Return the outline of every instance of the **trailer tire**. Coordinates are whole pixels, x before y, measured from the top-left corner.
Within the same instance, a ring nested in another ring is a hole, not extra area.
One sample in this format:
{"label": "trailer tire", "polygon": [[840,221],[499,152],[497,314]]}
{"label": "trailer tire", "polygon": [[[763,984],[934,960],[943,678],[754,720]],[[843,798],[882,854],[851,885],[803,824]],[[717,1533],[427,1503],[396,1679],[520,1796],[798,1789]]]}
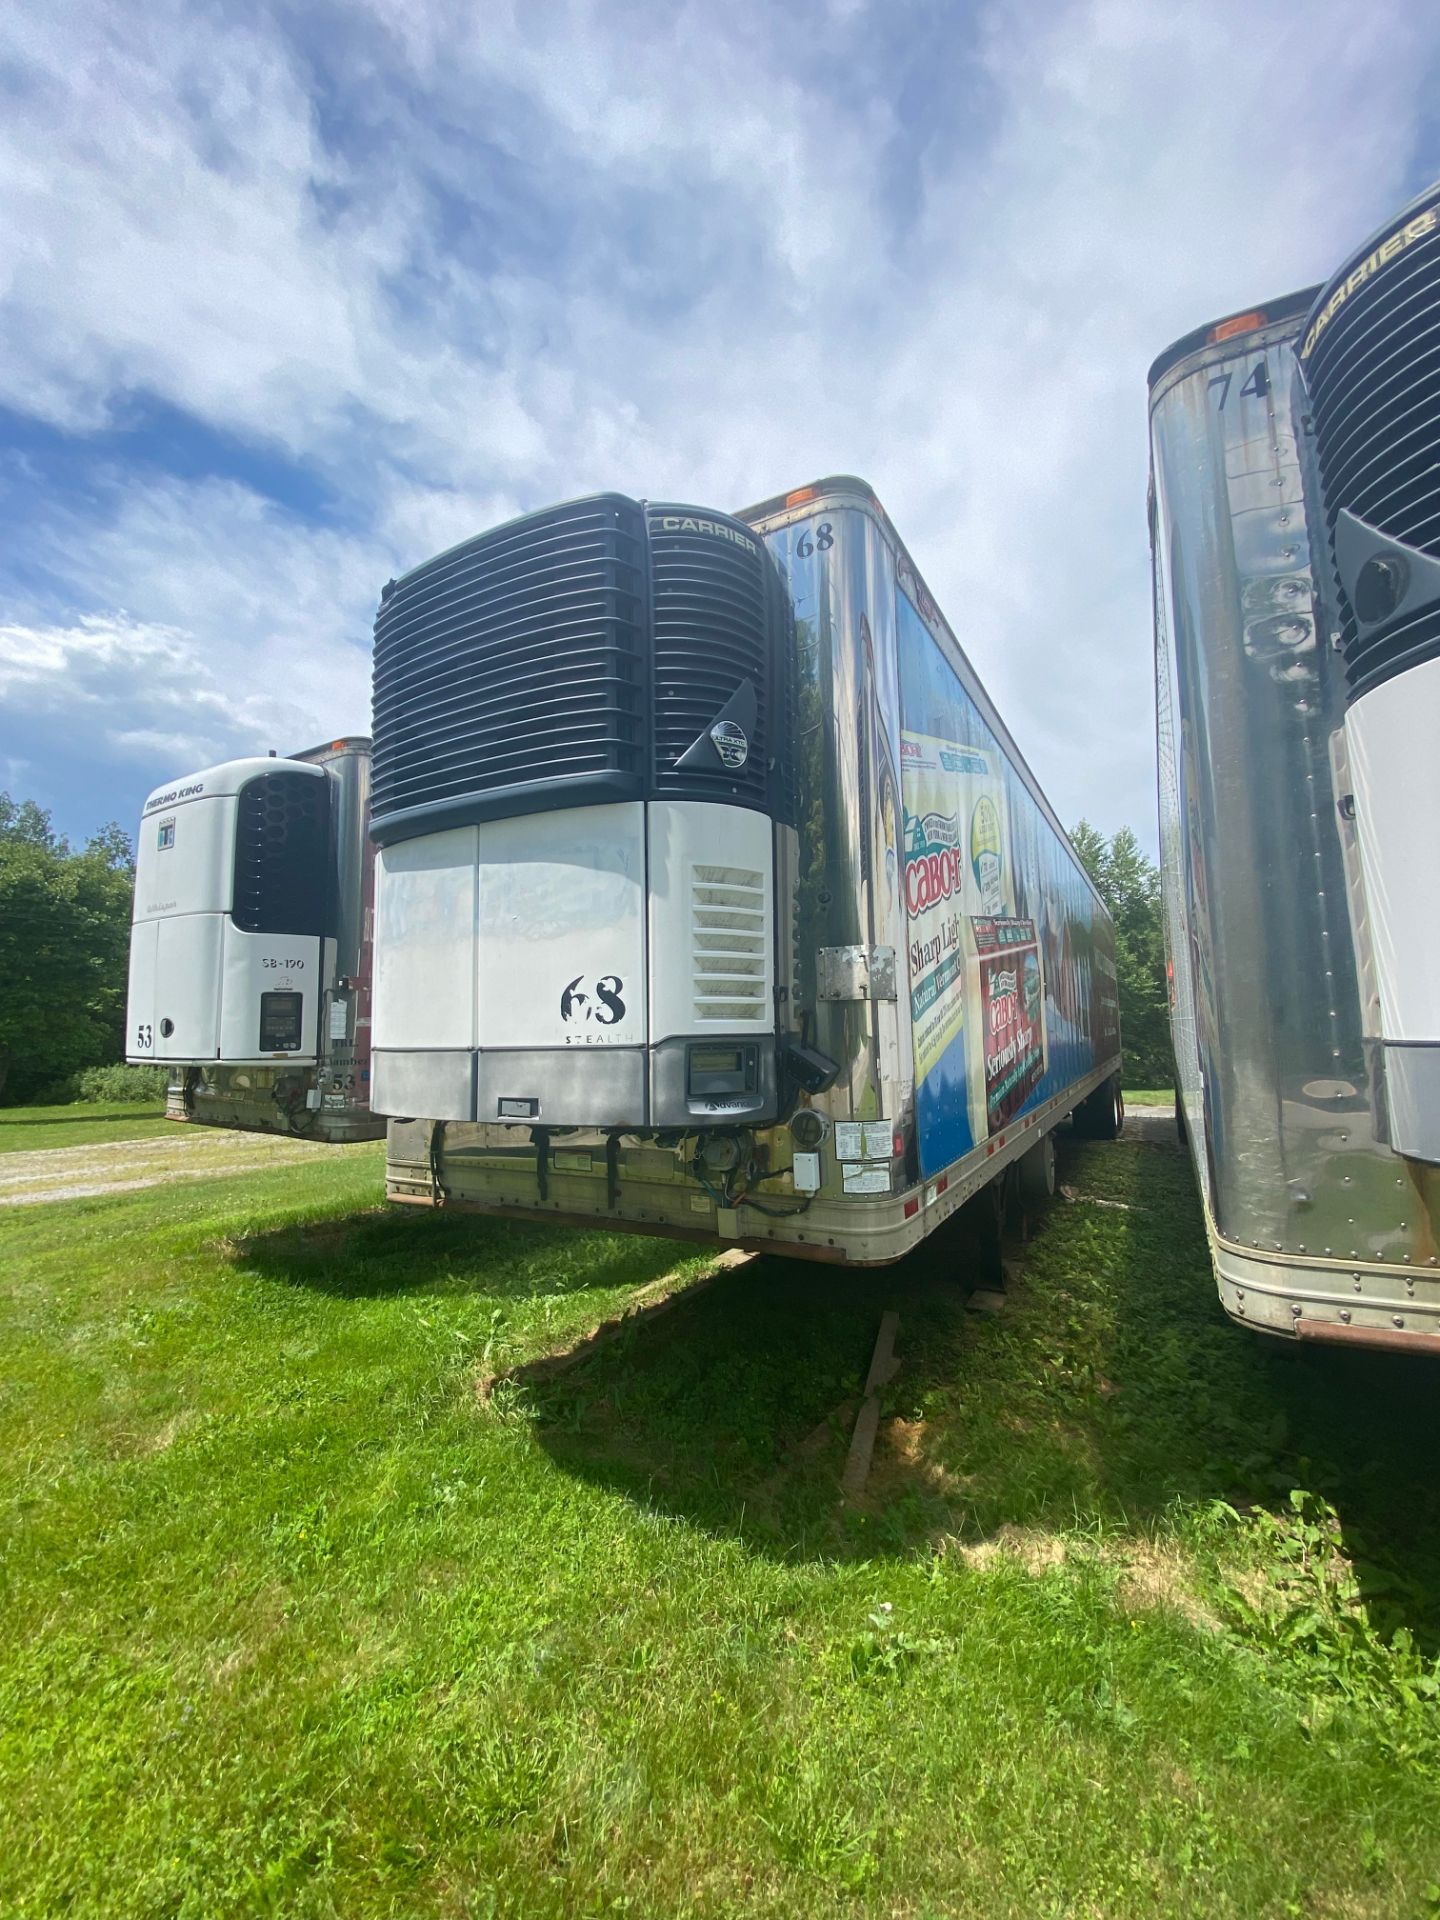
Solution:
{"label": "trailer tire", "polygon": [[1075,1133],[1082,1138],[1113,1141],[1119,1137],[1124,1122],[1124,1107],[1118,1076],[1112,1075],[1074,1110],[1072,1118]]}
{"label": "trailer tire", "polygon": [[1055,1152],[1053,1133],[1046,1132],[1017,1162],[1014,1169],[1015,1195],[1019,1207],[1026,1215],[1040,1210],[1054,1196],[1056,1181]]}
{"label": "trailer tire", "polygon": [[1175,1118],[1176,1130],[1179,1142],[1182,1147],[1188,1146],[1188,1134],[1181,1090],[1177,1087],[1175,1093]]}

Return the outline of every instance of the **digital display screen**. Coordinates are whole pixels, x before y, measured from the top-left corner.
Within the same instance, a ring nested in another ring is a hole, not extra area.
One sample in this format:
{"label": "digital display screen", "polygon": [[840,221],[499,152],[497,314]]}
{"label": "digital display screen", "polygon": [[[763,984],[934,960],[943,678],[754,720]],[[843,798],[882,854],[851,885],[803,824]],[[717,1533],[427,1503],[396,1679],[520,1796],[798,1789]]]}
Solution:
{"label": "digital display screen", "polygon": [[742,1067],[742,1057],[740,1048],[709,1048],[697,1047],[690,1050],[688,1058],[692,1073],[715,1074],[738,1074]]}
{"label": "digital display screen", "polygon": [[259,1051],[263,1053],[295,1052],[300,1050],[302,1043],[302,1020],[303,994],[292,991],[276,991],[261,994]]}

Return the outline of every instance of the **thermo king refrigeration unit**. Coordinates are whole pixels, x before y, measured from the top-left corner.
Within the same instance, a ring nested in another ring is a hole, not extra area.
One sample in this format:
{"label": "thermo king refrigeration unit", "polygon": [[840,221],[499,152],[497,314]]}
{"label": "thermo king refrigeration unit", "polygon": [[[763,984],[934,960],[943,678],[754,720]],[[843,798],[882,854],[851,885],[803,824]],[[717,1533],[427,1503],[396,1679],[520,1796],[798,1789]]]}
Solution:
{"label": "thermo king refrigeration unit", "polygon": [[235,760],[164,784],[146,802],[139,835],[127,1013],[127,1059],[173,1068],[168,1110],[172,1118],[337,1142],[377,1137],[385,1127],[370,1105],[370,997],[373,855],[367,834],[372,746],[367,738],[345,738],[291,757]]}

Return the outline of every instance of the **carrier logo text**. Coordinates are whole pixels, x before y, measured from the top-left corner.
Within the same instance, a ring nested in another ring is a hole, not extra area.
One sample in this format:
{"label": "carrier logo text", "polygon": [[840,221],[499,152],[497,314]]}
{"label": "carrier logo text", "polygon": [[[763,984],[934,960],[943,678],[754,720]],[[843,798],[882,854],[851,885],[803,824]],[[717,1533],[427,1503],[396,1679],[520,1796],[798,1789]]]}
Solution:
{"label": "carrier logo text", "polygon": [[1319,337],[1343,302],[1381,267],[1435,230],[1437,222],[1437,209],[1431,208],[1413,218],[1356,266],[1344,282],[1337,287],[1310,329],[1299,354],[1302,360],[1308,359]]}
{"label": "carrier logo text", "polygon": [[758,544],[735,528],[706,518],[676,515],[662,515],[659,521],[660,529],[667,533],[701,533],[724,539],[751,552],[758,552]]}

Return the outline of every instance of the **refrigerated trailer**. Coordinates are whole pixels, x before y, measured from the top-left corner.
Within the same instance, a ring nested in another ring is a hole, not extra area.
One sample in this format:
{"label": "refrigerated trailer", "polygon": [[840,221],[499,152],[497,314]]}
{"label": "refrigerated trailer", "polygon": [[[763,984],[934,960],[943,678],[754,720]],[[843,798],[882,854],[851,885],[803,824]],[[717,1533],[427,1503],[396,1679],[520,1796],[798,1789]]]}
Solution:
{"label": "refrigerated trailer", "polygon": [[1436,833],[1440,826],[1440,332],[1440,193],[1431,192],[1364,246],[1331,282],[1226,318],[1175,343],[1150,369],[1151,491],[1161,857],[1179,1107],[1196,1166],[1220,1298],[1234,1319],[1275,1335],[1440,1352],[1440,979]]}
{"label": "refrigerated trailer", "polygon": [[1118,1004],[1111,923],[1066,835],[869,485],[838,476],[734,514],[602,494],[529,515],[459,545],[386,586],[376,623],[372,830],[377,852],[373,1104],[391,1117],[386,1185],[391,1199],[730,1243],[855,1264],[891,1262],[1011,1168],[1033,1194],[1053,1184],[1053,1128],[1073,1112],[1084,1131],[1113,1135],[1120,1121]]}
{"label": "refrigerated trailer", "polygon": [[386,1125],[370,1104],[370,1004],[374,853],[367,834],[371,757],[369,738],[347,736],[287,758],[255,757],[232,761],[165,783],[147,798],[138,836],[127,1015],[127,1059],[172,1068],[167,1111],[170,1119],[339,1142],[380,1137]]}

